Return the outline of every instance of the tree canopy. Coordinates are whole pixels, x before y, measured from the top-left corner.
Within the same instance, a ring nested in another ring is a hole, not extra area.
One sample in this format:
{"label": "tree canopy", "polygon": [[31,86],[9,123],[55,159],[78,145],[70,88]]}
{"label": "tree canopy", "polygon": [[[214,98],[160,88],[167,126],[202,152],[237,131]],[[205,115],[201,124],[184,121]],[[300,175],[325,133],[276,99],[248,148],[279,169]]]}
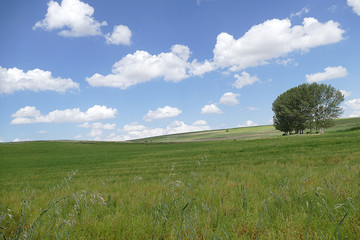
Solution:
{"label": "tree canopy", "polygon": [[322,131],[333,124],[333,119],[338,118],[342,114],[343,110],[339,105],[344,101],[344,97],[341,92],[330,85],[313,83],[311,84],[302,84],[296,87],[290,89],[279,96],[277,98],[272,105],[272,109],[274,113],[273,121],[275,128],[286,133],[302,133],[306,129],[310,129],[311,132],[314,127],[318,131]]}

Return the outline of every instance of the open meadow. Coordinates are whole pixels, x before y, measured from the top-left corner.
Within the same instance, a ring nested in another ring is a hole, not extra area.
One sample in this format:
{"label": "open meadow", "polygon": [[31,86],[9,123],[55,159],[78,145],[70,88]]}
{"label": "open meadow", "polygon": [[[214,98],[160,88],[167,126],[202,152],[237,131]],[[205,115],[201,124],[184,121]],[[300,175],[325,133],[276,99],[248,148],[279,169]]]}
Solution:
{"label": "open meadow", "polygon": [[336,120],[336,126],[321,135],[313,134],[282,136],[270,126],[211,131],[207,134],[201,133],[168,136],[130,142],[79,142],[65,141],[6,143],[0,144],[0,238],[9,239],[360,239],[360,118]]}

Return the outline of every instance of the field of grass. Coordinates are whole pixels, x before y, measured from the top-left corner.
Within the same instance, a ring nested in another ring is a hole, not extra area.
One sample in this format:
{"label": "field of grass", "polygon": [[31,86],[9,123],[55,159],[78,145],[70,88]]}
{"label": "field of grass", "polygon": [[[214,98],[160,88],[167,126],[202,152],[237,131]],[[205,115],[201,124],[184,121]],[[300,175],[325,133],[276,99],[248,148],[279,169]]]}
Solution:
{"label": "field of grass", "polygon": [[[360,119],[337,120],[337,125],[322,135],[303,135],[283,136],[279,133],[260,137],[262,130],[272,132],[266,127],[247,129],[231,129],[223,134],[231,134],[237,131],[258,131],[258,135],[250,139],[233,136],[216,141],[192,141],[188,135],[185,142],[160,143],[138,143],[88,142],[32,142],[0,144],[0,238],[9,239],[360,239]],[[220,136],[216,135],[203,137],[207,140]]]}
{"label": "field of grass", "polygon": [[233,139],[240,140],[269,137],[273,137],[281,135],[281,132],[275,129],[271,124],[267,126],[261,126],[247,127],[227,129],[223,129],[206,131],[186,133],[168,135],[148,138],[143,139],[133,140],[132,142],[140,143],[149,142],[185,142],[206,141],[229,140]]}
{"label": "field of grass", "polygon": [[[130,142],[143,143],[174,142],[185,142],[206,141],[229,140],[233,139],[240,140],[275,137],[281,135],[282,133],[275,129],[273,125],[263,125],[265,126],[242,127],[238,128],[213,130],[197,132],[184,133],[161,136],[147,138],[134,140]],[[359,127],[360,118],[349,118],[347,119],[336,119],[335,121],[336,125],[326,130],[328,132],[335,132],[341,130],[347,131],[355,127]]]}

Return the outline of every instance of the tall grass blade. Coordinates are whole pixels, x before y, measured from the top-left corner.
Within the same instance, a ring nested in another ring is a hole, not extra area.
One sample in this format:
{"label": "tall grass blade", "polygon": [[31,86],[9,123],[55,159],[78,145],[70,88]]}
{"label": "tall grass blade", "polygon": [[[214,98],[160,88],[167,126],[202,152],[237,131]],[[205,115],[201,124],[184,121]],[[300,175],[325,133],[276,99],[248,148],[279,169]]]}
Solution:
{"label": "tall grass blade", "polygon": [[341,239],[340,238],[340,228],[348,214],[348,210],[342,219],[339,224],[337,236],[337,240]]}

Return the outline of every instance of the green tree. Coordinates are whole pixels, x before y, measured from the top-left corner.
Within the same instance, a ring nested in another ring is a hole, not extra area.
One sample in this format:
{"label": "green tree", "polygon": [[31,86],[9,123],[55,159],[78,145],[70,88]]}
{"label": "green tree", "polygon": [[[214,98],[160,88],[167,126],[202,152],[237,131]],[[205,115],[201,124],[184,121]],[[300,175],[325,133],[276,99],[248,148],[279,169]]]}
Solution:
{"label": "green tree", "polygon": [[302,133],[305,129],[309,128],[311,132],[315,126],[316,131],[324,132],[324,129],[332,125],[333,123],[333,119],[340,117],[343,111],[339,106],[344,99],[342,93],[330,85],[313,83],[311,84],[302,84],[296,87],[290,89],[282,94],[273,102],[272,109],[275,113],[273,119],[275,128],[286,133]]}

